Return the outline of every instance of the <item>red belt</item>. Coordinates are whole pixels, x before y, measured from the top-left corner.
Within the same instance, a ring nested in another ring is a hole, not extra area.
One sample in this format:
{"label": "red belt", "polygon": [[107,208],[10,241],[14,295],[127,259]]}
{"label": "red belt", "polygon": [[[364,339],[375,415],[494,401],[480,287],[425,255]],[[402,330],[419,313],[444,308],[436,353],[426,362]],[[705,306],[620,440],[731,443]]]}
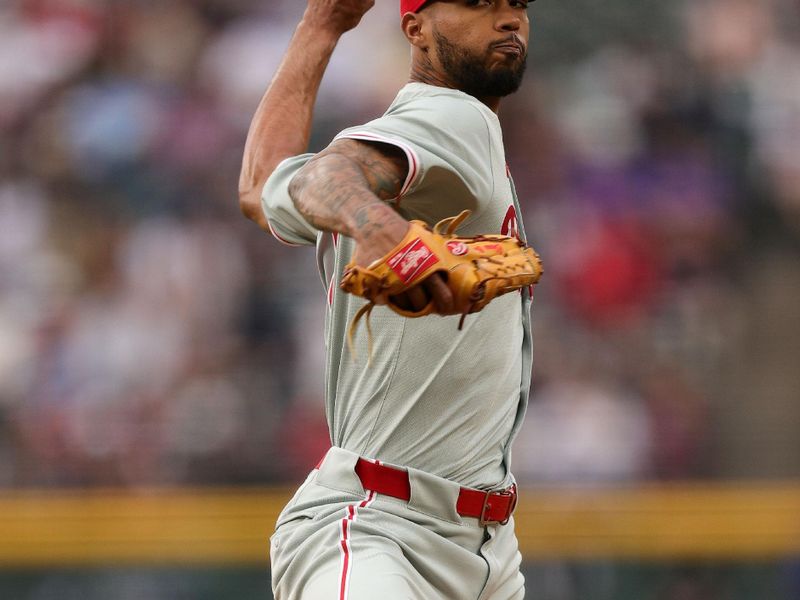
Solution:
{"label": "red belt", "polygon": [[[489,524],[496,524],[505,525],[509,520],[516,506],[517,500],[516,484],[505,490],[489,492],[462,487],[459,492],[456,508],[457,513],[462,516],[478,518],[481,526]],[[365,489],[408,501],[411,497],[411,490],[407,471],[372,462],[359,457],[355,470]]]}

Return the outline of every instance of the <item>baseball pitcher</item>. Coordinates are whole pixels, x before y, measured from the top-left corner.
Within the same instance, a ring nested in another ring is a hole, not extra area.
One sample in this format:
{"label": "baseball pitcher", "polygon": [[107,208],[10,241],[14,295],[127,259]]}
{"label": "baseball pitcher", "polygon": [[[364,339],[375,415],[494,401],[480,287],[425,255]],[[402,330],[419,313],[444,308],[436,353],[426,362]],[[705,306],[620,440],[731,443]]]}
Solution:
{"label": "baseball pitcher", "polygon": [[315,246],[328,303],[325,336],[327,348],[325,404],[332,446],[280,514],[270,547],[274,595],[279,599],[520,599],[525,593],[512,515],[518,494],[510,468],[510,446],[525,414],[531,370],[530,293],[542,270],[536,255],[527,245],[515,191],[506,163],[498,112],[501,98],[518,90],[525,67],[529,34],[528,0],[400,0],[401,28],[413,51],[409,79],[382,117],[342,131],[321,153],[306,153],[314,104],[326,65],[341,35],[357,25],[373,0],[310,0],[287,52],[253,119],[245,149],[240,185],[240,203],[244,214],[286,244]]}

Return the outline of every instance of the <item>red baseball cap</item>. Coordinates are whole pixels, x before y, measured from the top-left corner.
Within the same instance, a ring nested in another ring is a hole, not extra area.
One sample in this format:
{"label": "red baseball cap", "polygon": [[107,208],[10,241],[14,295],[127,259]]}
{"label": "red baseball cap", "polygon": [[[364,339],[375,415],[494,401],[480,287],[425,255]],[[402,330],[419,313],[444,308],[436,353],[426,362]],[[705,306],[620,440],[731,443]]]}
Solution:
{"label": "red baseball cap", "polygon": [[400,0],[400,12],[401,16],[408,12],[417,12],[428,0]]}

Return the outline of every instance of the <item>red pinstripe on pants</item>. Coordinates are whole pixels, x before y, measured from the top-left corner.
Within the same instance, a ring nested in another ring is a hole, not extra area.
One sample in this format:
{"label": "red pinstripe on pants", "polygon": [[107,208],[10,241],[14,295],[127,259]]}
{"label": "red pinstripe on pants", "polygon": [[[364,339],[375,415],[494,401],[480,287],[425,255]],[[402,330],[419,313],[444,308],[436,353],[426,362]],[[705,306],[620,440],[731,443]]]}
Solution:
{"label": "red pinstripe on pants", "polygon": [[357,505],[349,505],[346,509],[346,516],[341,520],[340,549],[342,558],[339,595],[339,600],[347,600],[349,591],[349,584],[350,572],[352,567],[353,555],[350,545],[350,523],[355,522],[357,518],[359,508],[364,508],[368,506],[374,501],[376,494],[374,491],[368,491],[366,498]]}

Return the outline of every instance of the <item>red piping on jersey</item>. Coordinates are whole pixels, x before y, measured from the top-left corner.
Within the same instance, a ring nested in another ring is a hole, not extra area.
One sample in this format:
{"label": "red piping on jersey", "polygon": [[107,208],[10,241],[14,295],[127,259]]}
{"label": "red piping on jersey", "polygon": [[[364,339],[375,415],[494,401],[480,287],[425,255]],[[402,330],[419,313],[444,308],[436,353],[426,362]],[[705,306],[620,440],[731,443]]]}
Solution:
{"label": "red piping on jersey", "polygon": [[328,306],[332,308],[334,293],[334,286],[335,276],[332,276],[329,282],[327,293],[327,298]]}
{"label": "red piping on jersey", "polygon": [[301,244],[297,244],[284,239],[277,233],[271,222],[267,218],[267,223],[271,234],[280,242],[288,246],[297,247],[301,246]]}
{"label": "red piping on jersey", "polygon": [[[332,307],[334,295],[334,284],[336,276],[333,272],[329,281],[328,285],[327,294],[327,298],[328,306]],[[336,253],[338,246],[339,232],[332,232],[331,235],[332,236],[334,253]]]}
{"label": "red piping on jersey", "polygon": [[401,149],[406,155],[409,165],[409,171],[405,181],[398,195],[394,200],[399,207],[402,198],[408,191],[416,178],[420,170],[420,160],[413,148],[409,145],[399,140],[370,133],[358,132],[352,132],[335,139],[352,139],[370,141],[375,141],[395,146]]}

